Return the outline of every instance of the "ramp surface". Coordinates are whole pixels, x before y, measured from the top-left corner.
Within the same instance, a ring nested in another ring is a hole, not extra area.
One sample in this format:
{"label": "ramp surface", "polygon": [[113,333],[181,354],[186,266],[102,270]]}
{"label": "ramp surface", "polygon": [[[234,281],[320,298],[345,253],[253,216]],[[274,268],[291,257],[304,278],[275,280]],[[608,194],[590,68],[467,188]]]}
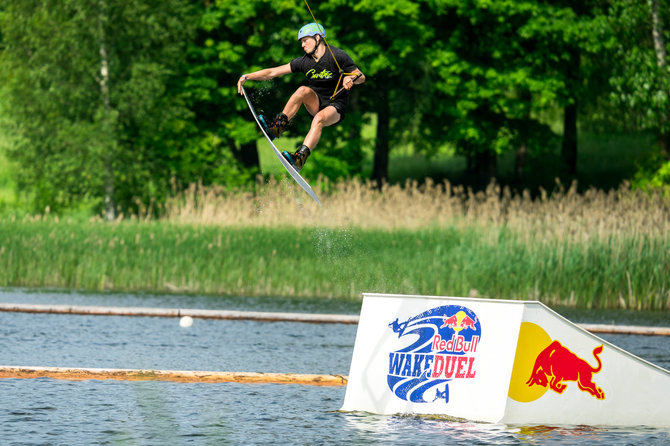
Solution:
{"label": "ramp surface", "polygon": [[518,424],[647,426],[670,427],[670,372],[637,357],[603,340],[567,320],[539,302],[511,301],[449,297],[364,294],[343,410],[390,414],[434,414],[477,421]]}

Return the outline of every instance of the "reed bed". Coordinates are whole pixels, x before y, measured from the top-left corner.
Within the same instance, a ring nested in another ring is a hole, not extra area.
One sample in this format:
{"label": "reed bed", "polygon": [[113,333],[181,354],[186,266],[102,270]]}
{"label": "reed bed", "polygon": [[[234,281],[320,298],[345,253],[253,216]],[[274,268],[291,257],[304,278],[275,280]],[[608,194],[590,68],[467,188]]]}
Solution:
{"label": "reed bed", "polygon": [[[319,181],[315,189],[330,191],[322,195],[322,208],[313,202],[287,178],[278,184],[271,178],[268,184],[259,183],[257,193],[226,192],[219,189],[193,186],[168,204],[165,220],[173,222],[222,226],[328,228],[343,230],[351,227],[392,232],[409,231],[418,241],[423,230],[436,237],[426,245],[411,248],[423,253],[393,251],[404,264],[414,261],[412,266],[397,266],[399,274],[404,269],[416,269],[415,283],[428,294],[450,293],[541,300],[548,303],[591,307],[670,308],[670,199],[660,191],[652,192],[633,190],[625,183],[616,190],[604,191],[593,188],[579,194],[576,182],[566,189],[558,180],[552,193],[543,190],[534,198],[527,190],[517,194],[492,182],[484,191],[477,192],[445,182],[437,185],[429,180],[421,186],[414,182],[377,188],[370,183],[357,180],[330,184]],[[377,262],[384,247],[361,262]],[[395,285],[408,292],[417,292],[417,287]],[[463,247],[455,253],[450,243]],[[451,243],[446,235],[458,233]]]}
{"label": "reed bed", "polygon": [[337,298],[359,298],[362,292],[378,292],[469,296],[539,300],[548,304],[580,307],[670,310],[670,202],[661,195],[636,192],[625,186],[610,192],[592,190],[579,195],[573,187],[532,198],[527,194],[516,194],[493,185],[479,194],[445,184],[386,186],[379,191],[367,183],[355,181],[326,186],[321,208],[288,182],[261,184],[255,194],[194,187],[167,203],[162,219],[133,218],[107,222],[95,217],[89,221],[62,219],[52,216],[27,216],[23,218],[0,218],[0,286],[57,287],[78,289]]}
{"label": "reed bed", "polygon": [[429,180],[420,186],[415,182],[408,182],[403,185],[385,185],[380,189],[367,182],[354,180],[331,185],[320,181],[316,188],[330,190],[319,197],[324,205],[320,207],[289,180],[284,179],[279,183],[272,179],[267,183],[258,185],[256,192],[226,191],[219,188],[205,188],[195,185],[167,202],[164,220],[174,223],[225,226],[357,227],[367,229],[415,229],[437,227],[469,227],[473,225],[489,227],[504,227],[517,232],[529,241],[552,239],[579,241],[616,236],[666,236],[670,231],[670,199],[659,192],[632,191],[628,184],[607,192],[595,189],[578,194],[576,182],[566,189],[558,181],[552,193],[543,190],[533,199],[528,191],[518,194],[494,184],[479,193],[462,187],[454,187],[448,182],[436,184]]}

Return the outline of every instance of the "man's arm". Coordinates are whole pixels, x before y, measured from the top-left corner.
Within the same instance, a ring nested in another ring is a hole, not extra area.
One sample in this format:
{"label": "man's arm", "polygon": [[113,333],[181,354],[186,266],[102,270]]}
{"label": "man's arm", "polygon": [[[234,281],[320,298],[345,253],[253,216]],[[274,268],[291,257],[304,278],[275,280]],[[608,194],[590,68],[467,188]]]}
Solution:
{"label": "man's arm", "polygon": [[252,73],[242,75],[239,79],[237,85],[238,93],[242,95],[242,85],[248,80],[261,81],[268,80],[291,73],[290,63],[272,68],[263,69]]}
{"label": "man's arm", "polygon": [[346,76],[343,81],[343,87],[348,90],[352,88],[354,84],[360,84],[364,83],[366,79],[363,73],[357,68],[353,72],[352,71],[353,75]]}
{"label": "man's arm", "polygon": [[342,85],[346,90],[350,90],[354,84],[360,84],[365,83],[366,79],[362,72],[358,68],[349,54],[344,51],[340,50],[341,54],[338,55],[340,63],[344,70],[347,74],[342,81]]}

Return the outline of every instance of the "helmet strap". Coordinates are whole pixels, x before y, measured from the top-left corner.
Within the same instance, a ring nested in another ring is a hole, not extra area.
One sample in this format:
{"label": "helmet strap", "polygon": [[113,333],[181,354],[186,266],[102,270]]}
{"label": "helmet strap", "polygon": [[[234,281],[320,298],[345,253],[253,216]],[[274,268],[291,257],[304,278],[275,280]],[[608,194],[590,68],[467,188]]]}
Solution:
{"label": "helmet strap", "polygon": [[[322,37],[318,34],[311,36],[315,41],[315,46],[312,52],[311,51],[308,55],[315,59],[316,59],[315,54],[318,48],[322,42],[323,41],[323,37]],[[317,40],[316,37],[316,35],[319,35],[321,38]]]}

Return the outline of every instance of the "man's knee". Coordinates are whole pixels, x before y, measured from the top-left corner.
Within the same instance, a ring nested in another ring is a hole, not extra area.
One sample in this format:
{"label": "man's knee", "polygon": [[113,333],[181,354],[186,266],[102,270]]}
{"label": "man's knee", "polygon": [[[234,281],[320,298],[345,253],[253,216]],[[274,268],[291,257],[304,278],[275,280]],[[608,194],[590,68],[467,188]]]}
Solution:
{"label": "man's knee", "polygon": [[295,96],[302,99],[311,98],[315,95],[314,91],[310,88],[306,86],[301,86],[295,91],[294,96]]}
{"label": "man's knee", "polygon": [[322,112],[318,112],[313,118],[312,123],[312,127],[324,127],[328,121],[328,117]]}
{"label": "man's knee", "polygon": [[312,121],[312,126],[316,126],[321,127],[333,125],[338,122],[340,117],[339,113],[336,109],[332,107],[328,107],[315,115]]}

